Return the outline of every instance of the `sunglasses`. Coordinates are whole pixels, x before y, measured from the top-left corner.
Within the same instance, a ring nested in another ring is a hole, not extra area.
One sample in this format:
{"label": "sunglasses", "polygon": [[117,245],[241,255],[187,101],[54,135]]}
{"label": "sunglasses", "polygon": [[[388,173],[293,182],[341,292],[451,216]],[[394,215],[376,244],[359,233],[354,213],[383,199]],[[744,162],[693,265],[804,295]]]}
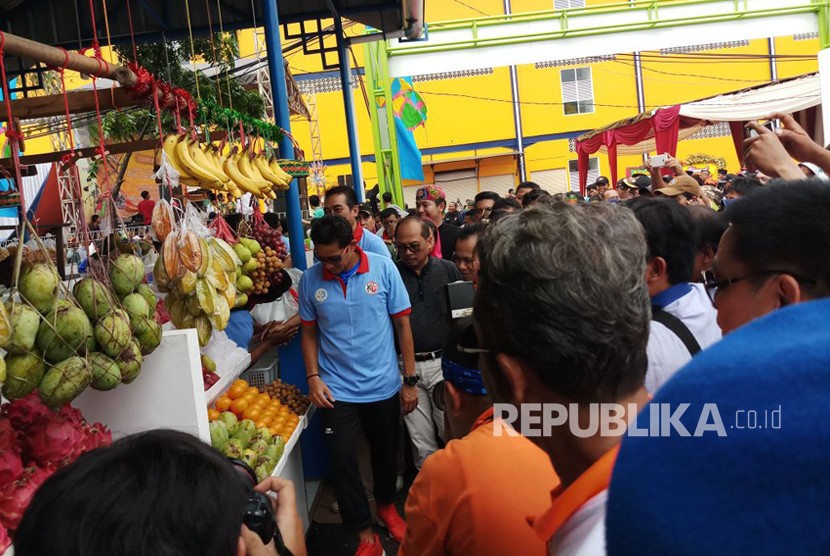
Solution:
{"label": "sunglasses", "polygon": [[741,277],[724,279],[719,277],[715,271],[710,269],[702,272],[703,283],[710,300],[714,304],[718,294],[731,285],[752,278],[785,274],[791,276],[799,282],[808,286],[815,286],[817,282],[783,270],[767,270],[755,272]]}
{"label": "sunglasses", "polygon": [[321,262],[327,264],[334,265],[339,264],[342,260],[348,247],[344,248],[340,255],[333,256],[329,257],[320,257],[315,251],[314,256]]}
{"label": "sunglasses", "polygon": [[421,243],[411,243],[409,244],[395,244],[395,249],[399,254],[403,254],[407,252],[418,253],[421,249]]}

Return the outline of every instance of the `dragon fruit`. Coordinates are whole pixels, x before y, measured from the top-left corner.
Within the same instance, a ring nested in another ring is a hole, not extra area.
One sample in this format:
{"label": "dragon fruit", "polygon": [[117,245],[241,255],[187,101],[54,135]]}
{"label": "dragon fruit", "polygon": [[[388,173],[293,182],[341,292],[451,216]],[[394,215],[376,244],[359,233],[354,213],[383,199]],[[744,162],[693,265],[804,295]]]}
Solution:
{"label": "dragon fruit", "polygon": [[57,413],[49,417],[38,421],[29,426],[21,437],[21,443],[24,459],[28,462],[34,462],[40,465],[52,465],[59,467],[71,463],[83,452],[86,441],[86,433],[84,429],[68,419]]}
{"label": "dragon fruit", "polygon": [[17,436],[17,432],[14,430],[10,421],[6,419],[0,419],[0,450],[10,450],[14,451],[18,450]]}
{"label": "dragon fruit", "polygon": [[32,423],[53,413],[48,407],[43,404],[36,393],[32,393],[22,398],[18,399],[3,406],[3,415],[10,421],[13,428],[17,431],[24,430]]}
{"label": "dragon fruit", "polygon": [[24,470],[23,476],[18,480],[7,485],[0,491],[0,523],[7,529],[13,531],[17,528],[25,510],[29,504],[36,490],[54,471],[50,468],[31,467]]}
{"label": "dragon fruit", "polygon": [[101,447],[105,447],[111,445],[112,441],[112,433],[107,427],[100,423],[95,423],[86,429],[86,434],[85,443],[83,449],[84,452],[92,450]]}
{"label": "dragon fruit", "polygon": [[0,523],[0,554],[3,554],[11,545],[11,540],[5,527]]}
{"label": "dragon fruit", "polygon": [[14,450],[0,450],[0,489],[13,482],[18,480],[23,475],[23,463],[18,452]]}

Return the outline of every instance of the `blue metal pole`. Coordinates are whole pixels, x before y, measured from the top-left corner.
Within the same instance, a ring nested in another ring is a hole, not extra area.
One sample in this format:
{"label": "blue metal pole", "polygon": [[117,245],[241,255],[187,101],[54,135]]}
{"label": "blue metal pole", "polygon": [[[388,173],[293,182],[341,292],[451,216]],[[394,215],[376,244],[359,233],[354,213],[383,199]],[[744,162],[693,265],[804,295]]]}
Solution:
{"label": "blue metal pole", "polygon": [[[263,16],[268,62],[276,124],[283,129],[290,132],[290,118],[281,45],[277,0],[264,0],[263,5]],[[295,178],[291,183],[290,188],[286,192],[286,207],[291,254],[294,267],[303,270],[307,268],[306,261],[305,246],[298,184]],[[294,149],[291,142],[287,137],[283,137],[279,143],[280,155],[284,158],[292,159],[294,155]]]}
{"label": "blue metal pole", "polygon": [[353,95],[351,87],[351,68],[343,32],[342,21],[330,2],[335,28],[337,43],[340,76],[343,95],[351,166],[354,187],[358,201],[362,203],[365,199],[360,149],[357,132]]}

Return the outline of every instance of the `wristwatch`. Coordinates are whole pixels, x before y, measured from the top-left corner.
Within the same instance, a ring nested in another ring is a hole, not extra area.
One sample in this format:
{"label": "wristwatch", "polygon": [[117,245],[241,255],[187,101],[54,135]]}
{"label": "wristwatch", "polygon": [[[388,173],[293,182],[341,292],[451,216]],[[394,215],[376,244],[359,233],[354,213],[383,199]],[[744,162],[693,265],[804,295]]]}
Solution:
{"label": "wristwatch", "polygon": [[416,386],[420,379],[421,378],[417,375],[413,375],[409,376],[404,376],[403,379],[403,383],[407,386],[412,387]]}

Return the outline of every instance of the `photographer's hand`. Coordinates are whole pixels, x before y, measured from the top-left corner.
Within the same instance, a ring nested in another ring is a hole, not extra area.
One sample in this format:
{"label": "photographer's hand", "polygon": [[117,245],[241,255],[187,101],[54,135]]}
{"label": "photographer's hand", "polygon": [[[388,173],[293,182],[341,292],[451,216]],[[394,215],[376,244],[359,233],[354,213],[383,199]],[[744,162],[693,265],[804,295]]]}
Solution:
{"label": "photographer's hand", "polygon": [[268,543],[268,545],[264,545],[258,534],[250,531],[243,523],[241,533],[241,537],[244,543],[244,554],[247,556],[279,556],[273,540]]}
{"label": "photographer's hand", "polygon": [[[275,477],[270,477],[255,487],[256,491],[268,494],[271,498],[277,525],[286,547],[295,556],[307,556],[302,520],[298,513],[294,485],[291,481]],[[277,552],[270,552],[255,553],[256,555],[263,554],[273,554]],[[266,549],[274,544],[270,542]],[[278,495],[274,499],[273,494]],[[252,556],[249,551],[248,555]]]}

